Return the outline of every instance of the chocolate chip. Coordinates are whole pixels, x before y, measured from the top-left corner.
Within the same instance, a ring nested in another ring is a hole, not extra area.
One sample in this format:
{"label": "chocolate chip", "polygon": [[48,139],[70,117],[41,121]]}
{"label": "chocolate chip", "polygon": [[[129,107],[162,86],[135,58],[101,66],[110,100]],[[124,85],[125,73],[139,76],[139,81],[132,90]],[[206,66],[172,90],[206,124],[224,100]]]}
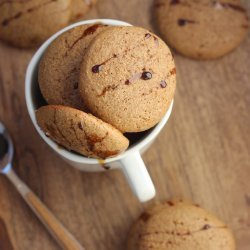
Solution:
{"label": "chocolate chip", "polygon": [[78,122],[78,128],[82,130],[83,130],[83,127],[81,122]]}
{"label": "chocolate chip", "polygon": [[185,19],[178,19],[178,25],[181,26],[185,26],[187,22]]}
{"label": "chocolate chip", "polygon": [[92,67],[92,72],[95,73],[99,73],[101,69],[101,65],[96,65]]}
{"label": "chocolate chip", "polygon": [[146,80],[148,80],[152,78],[152,76],[151,72],[146,71],[142,73],[141,78],[141,79]]}
{"label": "chocolate chip", "polygon": [[147,33],[146,32],[145,37],[147,39],[151,37],[151,34]]}
{"label": "chocolate chip", "polygon": [[177,21],[179,26],[184,26],[189,23],[189,24],[193,24],[197,22],[193,20],[183,19],[178,19],[178,21]]}
{"label": "chocolate chip", "polygon": [[212,227],[208,224],[205,224],[202,228],[202,230],[207,230]]}
{"label": "chocolate chip", "polygon": [[164,80],[163,79],[160,83],[160,86],[163,88],[165,88],[167,85],[166,81]]}
{"label": "chocolate chip", "polygon": [[170,206],[174,206],[174,203],[171,201],[167,201],[167,204]]}

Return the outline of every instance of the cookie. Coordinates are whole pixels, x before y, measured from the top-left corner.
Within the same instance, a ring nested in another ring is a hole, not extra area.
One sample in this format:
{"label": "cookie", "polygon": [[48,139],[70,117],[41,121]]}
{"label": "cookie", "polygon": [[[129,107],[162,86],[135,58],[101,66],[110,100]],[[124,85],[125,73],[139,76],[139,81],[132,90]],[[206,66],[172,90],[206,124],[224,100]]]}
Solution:
{"label": "cookie", "polygon": [[138,220],[133,226],[129,234],[127,248],[129,250],[173,250],[171,249],[180,250],[235,250],[235,242],[231,230],[221,221],[214,216],[198,206],[188,202],[178,201],[168,201],[163,203],[155,205],[142,214]]}
{"label": "cookie", "polygon": [[18,1],[6,1],[2,0],[0,3],[0,39],[8,43],[21,48],[25,48],[32,47],[36,46],[41,43],[57,31],[67,25],[70,19],[71,13],[71,0],[40,0]]}
{"label": "cookie", "polygon": [[199,1],[193,0],[156,0],[154,4],[156,21],[161,35],[168,44],[182,54],[189,57],[197,59],[213,59],[225,55],[234,49],[240,44],[247,34],[249,25],[246,11],[241,5],[240,0],[216,0],[218,1],[208,0]]}
{"label": "cookie", "polygon": [[176,71],[173,58],[169,49],[161,39],[147,30],[142,28],[129,26],[130,27],[111,27],[104,31],[94,38],[87,50],[80,70],[79,91],[85,103],[93,114],[116,127],[121,131],[126,132],[137,132],[146,130],[152,127],[160,121],[166,112],[173,98],[176,84]]}
{"label": "cookie", "polygon": [[71,20],[74,21],[80,18],[95,4],[96,4],[97,0],[72,0],[72,9]]}
{"label": "cookie", "polygon": [[102,31],[108,27],[97,22],[96,24],[81,25],[67,31],[61,35],[55,40],[53,41],[46,51],[41,61],[39,66],[38,79],[41,92],[48,104],[54,104],[70,106],[82,110],[86,110],[79,94],[78,87],[79,74],[80,66],[87,48],[93,38]]}
{"label": "cookie", "polygon": [[46,135],[59,144],[70,150],[72,150],[88,157],[101,158],[106,158],[114,156],[126,150],[129,144],[127,138],[123,136],[121,132],[114,128],[110,125],[95,117],[82,111],[77,110],[69,107],[57,105],[50,105],[39,108],[36,112],[37,123]]}

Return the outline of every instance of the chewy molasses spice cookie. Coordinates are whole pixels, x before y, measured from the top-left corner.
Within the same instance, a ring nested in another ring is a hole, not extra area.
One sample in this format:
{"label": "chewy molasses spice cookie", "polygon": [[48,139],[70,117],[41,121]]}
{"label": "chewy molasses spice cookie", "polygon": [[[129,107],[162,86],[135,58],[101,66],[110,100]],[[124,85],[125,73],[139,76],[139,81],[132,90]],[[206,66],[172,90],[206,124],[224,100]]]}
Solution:
{"label": "chewy molasses spice cookie", "polygon": [[198,206],[187,202],[179,201],[169,201],[161,204],[155,205],[142,214],[138,220],[133,226],[129,234],[127,250],[132,250],[208,250],[235,250],[235,242],[231,230],[221,221],[214,216]]}
{"label": "chewy molasses spice cookie", "polygon": [[25,48],[37,46],[50,36],[60,29],[67,25],[70,19],[71,13],[71,0],[42,0],[12,1],[0,0],[0,39],[8,43],[18,47]]}
{"label": "chewy molasses spice cookie", "polygon": [[114,128],[110,125],[95,117],[90,114],[69,107],[54,105],[40,107],[36,112],[37,123],[46,135],[61,145],[70,150],[72,150],[88,157],[99,158],[107,158],[118,154],[126,150],[129,144],[127,138],[123,136],[121,132]]}
{"label": "chewy molasses spice cookie", "polygon": [[101,33],[93,39],[90,45],[87,49],[80,71],[79,89],[83,100],[92,113],[103,120],[111,124],[123,132],[137,132],[146,130],[152,127],[160,121],[166,112],[173,98],[176,84],[176,71],[173,58],[169,49],[161,39],[149,31],[142,28],[129,26],[130,27],[111,27]]}
{"label": "chewy molasses spice cookie", "polygon": [[69,106],[83,110],[86,110],[79,94],[78,87],[80,65],[83,59],[86,49],[94,37],[108,27],[97,22],[96,24],[81,25],[67,31],[61,35],[55,40],[53,41],[46,51],[40,63],[38,76],[40,89],[46,101],[50,104],[56,104]]}
{"label": "chewy molasses spice cookie", "polygon": [[239,45],[247,34],[249,24],[248,23],[248,18],[246,14],[246,10],[242,7],[240,0],[202,0],[198,1],[194,0],[155,0],[155,14],[156,20],[160,33],[167,43],[183,55],[198,59],[211,59],[219,57],[231,51]]}
{"label": "chewy molasses spice cookie", "polygon": [[80,18],[95,4],[96,4],[97,0],[72,0],[72,11],[71,20],[74,21]]}

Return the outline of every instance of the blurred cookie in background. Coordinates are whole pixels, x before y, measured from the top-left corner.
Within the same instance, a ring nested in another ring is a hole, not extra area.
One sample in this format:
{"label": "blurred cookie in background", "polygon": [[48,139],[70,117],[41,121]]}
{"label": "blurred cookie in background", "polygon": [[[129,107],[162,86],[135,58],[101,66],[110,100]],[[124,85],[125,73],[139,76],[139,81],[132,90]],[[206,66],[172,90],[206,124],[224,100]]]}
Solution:
{"label": "blurred cookie in background", "polygon": [[127,245],[127,250],[177,250],[235,250],[235,241],[231,231],[225,224],[213,215],[198,206],[198,205],[187,202],[179,201],[167,201],[155,205],[146,210],[132,227],[129,234]]}
{"label": "blurred cookie in background", "polygon": [[71,16],[71,0],[32,0],[28,1],[0,1],[0,39],[8,43],[17,47],[24,48],[28,48],[36,46],[40,44],[49,37],[56,32],[68,24]]}
{"label": "blurred cookie in background", "polygon": [[79,19],[84,16],[85,13],[92,7],[96,4],[97,0],[72,0],[72,10],[71,21],[75,21]]}
{"label": "blurred cookie in background", "polygon": [[249,24],[247,15],[239,0],[226,0],[220,1],[204,0],[200,1],[190,0],[155,0],[154,9],[156,22],[162,37],[164,38],[166,42],[180,53],[186,56],[197,59],[213,59],[224,55],[236,48],[242,41],[245,37],[248,31]]}

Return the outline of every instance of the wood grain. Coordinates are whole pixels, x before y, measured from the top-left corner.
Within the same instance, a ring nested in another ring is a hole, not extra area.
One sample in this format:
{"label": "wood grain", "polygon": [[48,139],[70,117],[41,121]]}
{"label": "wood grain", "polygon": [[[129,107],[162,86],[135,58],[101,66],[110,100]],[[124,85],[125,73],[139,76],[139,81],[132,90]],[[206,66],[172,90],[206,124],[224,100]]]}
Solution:
{"label": "wood grain", "polygon": [[33,192],[29,192],[25,195],[25,199],[31,207],[32,209],[42,221],[46,227],[56,239],[58,244],[65,250],[85,250],[74,237],[71,233],[67,231],[67,230],[48,209],[44,205],[37,197]]}
{"label": "wood grain", "polygon": [[[154,144],[144,156],[145,160],[157,189],[157,200],[179,197],[193,200],[212,212],[229,224],[233,231],[237,240],[237,250],[249,250],[250,242],[250,94],[250,34],[247,38],[235,51],[220,59],[207,62],[194,61],[176,54],[175,59],[177,66],[178,84],[173,113],[166,127]],[[24,97],[24,82],[25,70],[34,51],[12,48],[0,43],[0,118],[8,127],[15,141],[16,149],[14,162],[15,168],[19,175],[43,201],[69,230],[89,250],[123,250],[128,229],[140,213],[148,204],[139,204],[133,195],[121,173],[117,171],[92,174],[84,173],[70,167],[49,149],[36,133],[27,114]],[[55,250],[59,248],[8,181],[0,176],[0,216],[8,229],[9,237],[15,250]],[[155,31],[151,10],[152,0],[138,0],[134,1],[118,0],[99,0],[97,6],[88,13],[84,18],[113,18],[123,20]],[[245,2],[250,15],[250,1]],[[1,245],[8,244],[0,236]]]}
{"label": "wood grain", "polygon": [[3,220],[0,217],[0,249],[9,250],[13,250],[13,249],[8,233],[6,226]]}

